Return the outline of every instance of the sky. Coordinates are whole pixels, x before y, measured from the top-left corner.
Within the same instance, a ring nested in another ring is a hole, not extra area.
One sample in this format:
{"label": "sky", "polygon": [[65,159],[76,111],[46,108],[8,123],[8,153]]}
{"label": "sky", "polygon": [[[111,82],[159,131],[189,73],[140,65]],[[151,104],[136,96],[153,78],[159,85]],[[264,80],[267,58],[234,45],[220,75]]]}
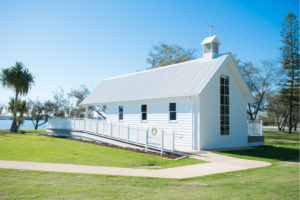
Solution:
{"label": "sky", "polygon": [[[211,35],[217,35],[221,43],[219,53],[225,53],[230,52],[236,54],[243,62],[250,61],[256,63],[264,59],[275,58],[279,56],[279,48],[282,44],[280,35],[281,25],[288,13],[293,12],[299,19],[299,0],[293,0],[204,0],[153,0],[149,1],[141,0],[125,0],[95,1],[87,0],[83,1],[69,0],[27,1],[0,0],[0,69],[10,67],[21,60],[35,77],[35,84],[25,98],[46,100],[52,99],[53,93],[61,87],[66,93],[83,85],[87,86],[91,89],[95,88],[105,79],[144,70],[151,66],[145,61],[152,46],[160,42],[181,45],[185,48],[197,48],[197,58],[203,58],[201,42],[211,34],[208,25],[211,21],[214,28]],[[7,103],[10,97],[14,97],[14,92],[0,86],[0,103]]]}

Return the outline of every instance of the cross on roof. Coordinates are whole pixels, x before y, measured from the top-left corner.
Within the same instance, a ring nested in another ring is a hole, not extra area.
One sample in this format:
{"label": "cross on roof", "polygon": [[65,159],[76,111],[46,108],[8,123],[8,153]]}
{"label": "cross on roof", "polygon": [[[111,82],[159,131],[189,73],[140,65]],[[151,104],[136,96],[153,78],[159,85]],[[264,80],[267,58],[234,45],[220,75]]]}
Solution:
{"label": "cross on roof", "polygon": [[212,35],[212,28],[216,28],[214,26],[213,27],[211,22],[210,21],[210,25],[206,25],[210,27],[210,38]]}

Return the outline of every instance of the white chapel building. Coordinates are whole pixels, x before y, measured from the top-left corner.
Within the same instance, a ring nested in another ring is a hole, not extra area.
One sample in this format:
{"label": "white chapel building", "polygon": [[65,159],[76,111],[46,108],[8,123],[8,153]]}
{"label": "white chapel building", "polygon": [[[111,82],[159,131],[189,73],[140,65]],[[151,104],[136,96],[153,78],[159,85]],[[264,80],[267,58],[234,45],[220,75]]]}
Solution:
{"label": "white chapel building", "polygon": [[176,133],[175,140],[175,149],[192,150],[238,147],[248,146],[247,121],[247,103],[253,103],[254,99],[233,58],[231,53],[219,54],[220,41],[216,35],[205,39],[201,44],[203,47],[203,58],[171,65],[159,68],[135,73],[117,77],[106,79],[80,104],[84,106],[107,105],[106,114],[108,122],[123,123],[136,126],[149,127],[153,126],[167,130],[172,130]]}

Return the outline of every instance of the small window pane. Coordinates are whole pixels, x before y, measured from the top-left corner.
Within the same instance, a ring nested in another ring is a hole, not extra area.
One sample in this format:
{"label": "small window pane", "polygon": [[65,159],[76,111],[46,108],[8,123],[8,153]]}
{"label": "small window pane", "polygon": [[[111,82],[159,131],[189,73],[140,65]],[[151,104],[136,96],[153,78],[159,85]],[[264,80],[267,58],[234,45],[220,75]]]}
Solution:
{"label": "small window pane", "polygon": [[119,112],[122,113],[123,111],[123,106],[119,106]]}
{"label": "small window pane", "polygon": [[220,104],[223,105],[225,104],[224,100],[224,96],[222,94],[220,97]]}
{"label": "small window pane", "polygon": [[176,111],[176,103],[170,103],[169,106],[169,111]]}
{"label": "small window pane", "polygon": [[119,120],[123,120],[123,114],[121,112],[119,115]]}
{"label": "small window pane", "polygon": [[229,78],[227,78],[229,77],[225,78],[225,85],[229,85]]}
{"label": "small window pane", "polygon": [[[229,86],[225,86],[225,95],[229,95]],[[221,94],[222,94],[222,93],[221,92]]]}
{"label": "small window pane", "polygon": [[147,120],[147,113],[142,113],[142,120]]}
{"label": "small window pane", "polygon": [[229,115],[229,106],[224,106],[224,115]]}
{"label": "small window pane", "polygon": [[147,105],[142,105],[141,113],[142,112],[147,112]]}
{"label": "small window pane", "polygon": [[224,125],[229,125],[229,116],[225,116],[224,119]]}
{"label": "small window pane", "polygon": [[221,135],[225,135],[225,131],[224,126],[221,126]]}
{"label": "small window pane", "polygon": [[220,83],[223,84],[224,84],[224,78],[222,77],[220,77]]}
{"label": "small window pane", "polygon": [[224,116],[222,116],[221,115],[220,120],[221,125],[225,125],[224,122]]}
{"label": "small window pane", "polygon": [[229,96],[225,96],[225,105],[229,105]]}
{"label": "small window pane", "polygon": [[176,112],[170,112],[170,120],[176,120]]}
{"label": "small window pane", "polygon": [[222,84],[220,87],[220,91],[221,95],[224,95],[224,86]]}
{"label": "small window pane", "polygon": [[221,113],[221,115],[224,115],[225,114],[225,110],[224,106],[221,105],[220,107]]}
{"label": "small window pane", "polygon": [[228,127],[227,125],[228,129],[225,130],[225,135],[229,135],[229,125]]}

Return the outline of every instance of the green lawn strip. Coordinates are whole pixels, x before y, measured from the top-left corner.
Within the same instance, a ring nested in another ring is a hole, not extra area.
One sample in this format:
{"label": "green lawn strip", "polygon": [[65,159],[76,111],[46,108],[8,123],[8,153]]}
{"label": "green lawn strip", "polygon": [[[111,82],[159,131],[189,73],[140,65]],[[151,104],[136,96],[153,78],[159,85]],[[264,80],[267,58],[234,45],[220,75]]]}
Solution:
{"label": "green lawn strip", "polygon": [[[45,130],[18,130],[19,133],[24,133],[22,134],[27,133],[47,133],[47,131]],[[0,133],[4,133],[9,132],[9,129],[0,129]]]}
{"label": "green lawn strip", "polygon": [[299,157],[299,132],[292,132],[292,134],[288,134],[287,132],[283,132],[271,130],[264,130],[265,141],[265,145],[272,145],[275,147],[265,148],[260,148],[243,150],[239,150],[219,152],[214,152],[216,153],[230,156],[234,157],[247,159],[264,161],[274,163],[281,161],[290,160]]}
{"label": "green lawn strip", "polygon": [[55,138],[31,134],[27,134],[23,135],[19,134],[5,134],[0,136],[0,160],[30,161],[35,162],[55,163],[84,165],[101,166],[117,167],[132,168],[138,166],[158,165],[166,168],[205,163],[205,161],[188,158],[177,160],[176,161],[150,155],[147,155],[130,151],[110,148],[103,147],[95,145],[83,143],[65,139]]}
{"label": "green lawn strip", "polygon": [[[254,149],[250,150],[242,150],[248,152],[238,155],[241,159],[250,157],[254,160],[265,160],[273,164],[267,167],[231,172],[187,179],[168,179],[118,176],[96,175],[68,173],[45,172],[24,170],[0,169],[0,196],[10,199],[79,199],[239,199],[294,199],[299,200],[299,162],[281,161],[296,155],[292,151],[293,155],[288,157],[281,154],[278,156],[267,153],[263,153],[259,157],[259,152],[266,149]],[[299,144],[299,137],[295,134],[290,135],[288,134],[280,135],[274,133],[269,135],[265,133],[266,139],[266,144],[272,145],[299,151],[299,145],[295,145],[295,143]],[[272,154],[278,154],[277,150]],[[233,154],[230,156],[237,156]]]}
{"label": "green lawn strip", "polygon": [[262,168],[247,170],[218,174],[183,180],[135,177],[96,175],[65,173],[57,173],[34,171],[4,169],[0,169],[0,195],[5,195],[11,199],[90,199],[240,199],[299,199],[299,166],[287,165],[282,165],[284,164]]}

